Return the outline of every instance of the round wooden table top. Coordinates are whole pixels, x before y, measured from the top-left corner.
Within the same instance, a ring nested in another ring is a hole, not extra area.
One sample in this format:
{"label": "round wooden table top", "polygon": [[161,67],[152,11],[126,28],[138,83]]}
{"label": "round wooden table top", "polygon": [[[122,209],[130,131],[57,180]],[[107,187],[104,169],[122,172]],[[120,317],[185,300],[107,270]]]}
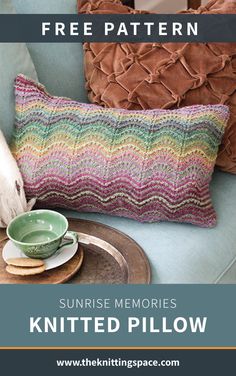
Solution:
{"label": "round wooden table top", "polygon": [[[75,284],[149,284],[151,281],[151,271],[148,259],[143,250],[133,239],[121,232],[115,229],[103,224],[91,221],[79,219],[68,219],[69,223],[69,230],[78,232],[80,245],[77,252],[73,258],[65,264],[57,268],[46,271],[40,275],[28,277],[20,277],[9,274],[5,271],[6,265],[4,260],[0,257],[0,284],[53,284],[69,282]],[[0,252],[7,241],[4,231],[1,230],[0,234],[5,240],[0,240]]]}

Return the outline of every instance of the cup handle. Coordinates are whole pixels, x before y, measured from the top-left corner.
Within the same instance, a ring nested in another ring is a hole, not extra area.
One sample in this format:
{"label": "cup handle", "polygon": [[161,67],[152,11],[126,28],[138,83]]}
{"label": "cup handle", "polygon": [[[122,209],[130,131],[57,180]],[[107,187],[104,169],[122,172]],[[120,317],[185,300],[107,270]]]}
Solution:
{"label": "cup handle", "polygon": [[65,243],[61,246],[60,246],[58,250],[61,252],[63,249],[69,246],[72,246],[76,244],[77,242],[78,244],[78,234],[75,232],[69,231],[65,234],[64,238],[68,238],[72,240],[70,241]]}

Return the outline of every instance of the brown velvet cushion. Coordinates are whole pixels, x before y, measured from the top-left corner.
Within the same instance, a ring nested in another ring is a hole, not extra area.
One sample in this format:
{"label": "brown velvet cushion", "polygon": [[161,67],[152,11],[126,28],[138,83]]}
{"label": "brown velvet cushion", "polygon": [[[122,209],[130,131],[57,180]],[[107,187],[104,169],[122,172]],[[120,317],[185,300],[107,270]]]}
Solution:
{"label": "brown velvet cushion", "polygon": [[[137,109],[171,108],[197,104],[226,104],[230,106],[231,112],[231,118],[222,144],[219,153],[217,163],[221,169],[229,172],[236,173],[236,43],[185,44],[175,43],[162,44],[158,43],[143,43],[139,44],[125,43],[84,43],[85,57],[85,72],[90,101],[106,107]],[[134,10],[125,6],[118,0],[78,0],[78,8],[80,13],[104,14],[109,13],[148,13],[141,11]],[[236,13],[236,0],[212,0],[205,7],[201,7],[196,11],[190,10],[183,13]]]}

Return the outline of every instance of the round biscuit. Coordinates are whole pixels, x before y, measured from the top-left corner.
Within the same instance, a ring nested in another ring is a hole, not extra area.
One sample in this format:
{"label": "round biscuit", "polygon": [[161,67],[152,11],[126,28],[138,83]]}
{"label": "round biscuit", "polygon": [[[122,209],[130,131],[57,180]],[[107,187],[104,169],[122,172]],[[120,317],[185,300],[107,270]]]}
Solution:
{"label": "round biscuit", "polygon": [[19,267],[11,265],[7,265],[6,270],[9,273],[14,275],[23,276],[30,276],[40,274],[44,272],[45,270],[45,265],[43,265],[38,267],[32,268],[27,268]]}
{"label": "round biscuit", "polygon": [[30,268],[39,267],[44,265],[44,261],[39,259],[24,258],[22,257],[20,258],[10,258],[6,260],[6,262],[8,265],[12,265],[12,266]]}

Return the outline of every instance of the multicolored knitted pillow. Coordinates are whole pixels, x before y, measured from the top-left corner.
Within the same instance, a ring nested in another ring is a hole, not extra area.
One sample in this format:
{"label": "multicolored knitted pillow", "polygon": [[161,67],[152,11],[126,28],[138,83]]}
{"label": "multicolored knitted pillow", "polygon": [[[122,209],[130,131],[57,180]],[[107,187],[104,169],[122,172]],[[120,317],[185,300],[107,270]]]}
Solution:
{"label": "multicolored knitted pillow", "polygon": [[46,92],[43,86],[19,74],[15,82],[16,104],[16,129],[12,149],[22,174],[28,198],[37,197],[38,207],[57,207],[75,209],[79,211],[107,213],[113,215],[124,216],[141,221],[166,221],[186,222],[205,227],[213,227],[216,223],[216,215],[211,202],[209,186],[219,146],[229,115],[228,107],[222,105],[189,107],[176,110],[159,110],[131,111],[115,109],[107,109],[94,105],[83,104],[64,98],[53,97]]}

